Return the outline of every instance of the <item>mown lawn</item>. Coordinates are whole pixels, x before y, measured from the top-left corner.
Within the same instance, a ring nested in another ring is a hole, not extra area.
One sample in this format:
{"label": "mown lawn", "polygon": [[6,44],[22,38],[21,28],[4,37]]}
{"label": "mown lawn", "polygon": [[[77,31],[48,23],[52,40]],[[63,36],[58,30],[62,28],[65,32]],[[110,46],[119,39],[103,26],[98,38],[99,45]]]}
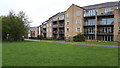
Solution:
{"label": "mown lawn", "polygon": [[11,42],[13,43],[7,42],[3,42],[3,66],[117,66],[118,64],[118,48],[103,47],[89,46],[84,46],[68,44],[53,43],[41,42]]}

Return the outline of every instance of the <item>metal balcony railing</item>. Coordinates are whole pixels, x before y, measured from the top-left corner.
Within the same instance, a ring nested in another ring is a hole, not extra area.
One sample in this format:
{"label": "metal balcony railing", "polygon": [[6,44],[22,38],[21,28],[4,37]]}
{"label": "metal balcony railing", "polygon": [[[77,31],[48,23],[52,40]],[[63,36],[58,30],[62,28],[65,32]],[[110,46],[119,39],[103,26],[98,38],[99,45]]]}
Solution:
{"label": "metal balcony railing", "polygon": [[58,25],[53,25],[53,28],[58,28]]}
{"label": "metal balcony railing", "polygon": [[58,31],[53,31],[53,34],[58,34]]}
{"label": "metal balcony railing", "polygon": [[84,17],[95,16],[95,14],[90,14],[86,13],[85,12]]}
{"label": "metal balcony railing", "polygon": [[101,21],[96,24],[98,25],[114,25],[114,21],[112,22],[103,22]]}
{"label": "metal balcony railing", "polygon": [[47,32],[43,30],[42,33],[46,33]]}
{"label": "metal balcony railing", "polygon": [[64,27],[64,24],[60,24],[60,27]]}
{"label": "metal balcony railing", "polygon": [[60,20],[64,20],[65,18],[63,14],[59,19]]}
{"label": "metal balcony railing", "polygon": [[98,31],[97,34],[106,35],[113,35],[113,31],[111,32],[102,32]]}
{"label": "metal balcony railing", "polygon": [[113,15],[114,13],[114,11],[109,11],[111,12],[102,12],[96,15]]}
{"label": "metal balcony railing", "polygon": [[89,22],[89,25],[87,21],[84,25],[85,26],[95,26],[95,22],[90,24]]}
{"label": "metal balcony railing", "polygon": [[56,21],[59,19],[56,17],[55,17],[51,20]]}
{"label": "metal balcony railing", "polygon": [[88,34],[95,34],[95,31],[90,31],[92,32],[86,31],[83,33]]}
{"label": "metal balcony railing", "polygon": [[64,34],[64,31],[59,31],[59,34]]}
{"label": "metal balcony railing", "polygon": [[46,26],[42,26],[42,28],[46,28]]}

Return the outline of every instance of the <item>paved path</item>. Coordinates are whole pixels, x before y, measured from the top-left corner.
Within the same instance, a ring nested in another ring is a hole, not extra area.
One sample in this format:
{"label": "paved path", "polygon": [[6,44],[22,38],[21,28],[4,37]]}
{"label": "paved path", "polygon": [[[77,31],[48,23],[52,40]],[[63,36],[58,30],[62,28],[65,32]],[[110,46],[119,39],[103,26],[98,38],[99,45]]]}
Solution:
{"label": "paved path", "polygon": [[101,45],[95,44],[91,44],[79,43],[66,42],[61,42],[53,41],[49,41],[37,40],[26,39],[24,39],[28,41],[32,41],[45,42],[58,43],[70,44],[79,45],[80,45],[93,46],[94,46],[107,47],[120,48],[120,46],[107,45]]}

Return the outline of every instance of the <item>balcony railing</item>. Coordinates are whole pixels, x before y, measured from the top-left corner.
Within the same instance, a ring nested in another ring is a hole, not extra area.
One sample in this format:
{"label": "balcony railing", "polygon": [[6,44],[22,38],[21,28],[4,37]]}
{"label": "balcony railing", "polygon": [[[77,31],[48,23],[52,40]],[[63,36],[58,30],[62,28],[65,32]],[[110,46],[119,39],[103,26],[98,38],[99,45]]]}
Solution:
{"label": "balcony railing", "polygon": [[61,26],[59,27],[64,27],[64,23],[59,25]]}
{"label": "balcony railing", "polygon": [[56,17],[55,17],[51,20],[56,21],[59,19]]}
{"label": "balcony railing", "polygon": [[113,15],[114,13],[114,11],[109,11],[111,12],[102,12],[96,15]]}
{"label": "balcony railing", "polygon": [[53,31],[53,34],[58,34],[58,31]]}
{"label": "balcony railing", "polygon": [[59,19],[60,20],[64,20],[65,19],[63,14]]}
{"label": "balcony railing", "polygon": [[97,34],[104,35],[113,35],[113,31],[111,32],[102,32],[98,31]]}
{"label": "balcony railing", "polygon": [[42,33],[46,33],[46,31],[42,30]]}
{"label": "balcony railing", "polygon": [[64,34],[64,31],[59,31],[59,34]]}
{"label": "balcony railing", "polygon": [[[101,12],[97,14],[98,16],[101,15],[99,16],[104,15],[113,15],[114,13],[114,11],[104,12],[106,11],[102,12]],[[89,14],[91,13],[85,13],[84,16],[85,17],[95,16],[96,14],[95,13]]]}
{"label": "balcony railing", "polygon": [[97,25],[114,25],[114,22],[105,22],[105,23],[101,21],[100,22],[99,21]]}
{"label": "balcony railing", "polygon": [[53,28],[58,28],[58,25],[53,25]]}
{"label": "balcony railing", "polygon": [[95,22],[90,24],[89,25],[87,21],[84,25],[85,26],[95,26]]}
{"label": "balcony railing", "polygon": [[84,16],[85,17],[95,16],[95,14],[91,14],[93,15],[85,13]]}
{"label": "balcony railing", "polygon": [[83,32],[86,34],[95,34],[95,31],[90,32],[88,31]]}
{"label": "balcony railing", "polygon": [[46,28],[46,26],[42,26],[42,28]]}

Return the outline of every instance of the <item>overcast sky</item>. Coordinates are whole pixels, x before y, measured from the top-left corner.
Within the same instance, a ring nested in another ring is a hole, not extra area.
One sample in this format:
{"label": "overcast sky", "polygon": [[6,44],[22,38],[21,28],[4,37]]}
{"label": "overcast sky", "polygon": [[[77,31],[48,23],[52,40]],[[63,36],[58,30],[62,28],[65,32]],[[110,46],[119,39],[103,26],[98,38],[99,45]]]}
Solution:
{"label": "overcast sky", "polygon": [[32,24],[31,22],[31,26],[36,26],[41,25],[42,21],[43,22],[53,15],[59,12],[65,11],[71,6],[69,5],[75,4],[82,7],[83,6],[91,5],[96,4],[107,2],[116,1],[118,0],[0,0],[0,15],[7,15],[10,10],[13,10],[17,13],[22,10],[23,11],[24,11],[33,22]]}

